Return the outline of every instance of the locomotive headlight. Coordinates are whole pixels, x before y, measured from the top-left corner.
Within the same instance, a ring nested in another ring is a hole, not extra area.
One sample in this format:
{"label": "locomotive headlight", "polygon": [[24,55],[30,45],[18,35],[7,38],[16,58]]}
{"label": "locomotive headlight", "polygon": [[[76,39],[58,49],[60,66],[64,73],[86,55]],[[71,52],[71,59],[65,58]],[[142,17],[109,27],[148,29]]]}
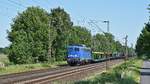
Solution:
{"label": "locomotive headlight", "polygon": [[78,57],[78,55],[74,54],[76,55],[68,55],[68,57]]}
{"label": "locomotive headlight", "polygon": [[72,55],[68,55],[68,57],[72,57]]}
{"label": "locomotive headlight", "polygon": [[73,55],[76,57],[77,57],[77,55]]}

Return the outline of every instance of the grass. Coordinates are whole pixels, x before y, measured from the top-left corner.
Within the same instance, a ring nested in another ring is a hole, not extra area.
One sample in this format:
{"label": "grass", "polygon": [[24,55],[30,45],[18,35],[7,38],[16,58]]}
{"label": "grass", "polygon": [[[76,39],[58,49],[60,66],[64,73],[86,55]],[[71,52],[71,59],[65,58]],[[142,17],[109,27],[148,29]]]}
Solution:
{"label": "grass", "polygon": [[13,73],[25,72],[26,71],[36,70],[50,68],[54,68],[59,67],[59,65],[67,64],[67,62],[65,61],[56,62],[50,63],[40,63],[32,64],[28,64],[14,65],[10,63],[7,57],[7,55],[1,54],[0,55],[0,62],[5,64],[5,67],[0,67],[0,75],[8,74]]}
{"label": "grass", "polygon": [[75,82],[75,84],[139,84],[140,80],[140,68],[142,65],[142,60],[137,59],[133,59],[116,67],[107,72],[104,72],[95,76],[96,77],[92,77],[91,79],[82,80],[82,81]]}
{"label": "grass", "polygon": [[0,54],[0,62],[5,64],[9,63],[9,61],[7,55],[3,54]]}
{"label": "grass", "polygon": [[24,72],[27,71],[36,70],[50,68],[54,68],[58,67],[58,65],[64,64],[68,64],[64,61],[60,62],[48,63],[43,63],[29,64],[15,65],[11,65],[4,67],[0,68],[0,75],[14,73]]}

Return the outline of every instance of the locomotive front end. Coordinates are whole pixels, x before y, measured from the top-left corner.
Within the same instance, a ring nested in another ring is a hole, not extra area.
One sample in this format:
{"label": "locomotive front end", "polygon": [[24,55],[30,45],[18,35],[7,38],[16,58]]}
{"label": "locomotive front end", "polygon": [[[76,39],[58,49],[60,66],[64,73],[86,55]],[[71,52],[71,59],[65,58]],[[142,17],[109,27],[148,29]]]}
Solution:
{"label": "locomotive front end", "polygon": [[79,48],[76,46],[69,46],[67,52],[68,50],[67,55],[67,63],[70,65],[75,65],[79,64],[80,60],[79,53]]}

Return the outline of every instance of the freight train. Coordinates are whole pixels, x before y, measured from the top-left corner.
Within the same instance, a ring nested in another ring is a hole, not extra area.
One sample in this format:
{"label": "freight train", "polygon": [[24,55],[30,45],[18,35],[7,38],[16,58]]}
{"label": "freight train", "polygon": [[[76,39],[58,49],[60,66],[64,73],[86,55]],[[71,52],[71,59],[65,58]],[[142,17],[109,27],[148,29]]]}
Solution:
{"label": "freight train", "polygon": [[102,61],[110,59],[114,59],[123,57],[124,55],[123,53],[113,52],[115,53],[101,52],[92,52],[91,48],[84,46],[86,45],[75,44],[71,44],[73,45],[69,45],[67,48],[67,63],[72,66],[75,65],[80,65],[90,63]]}

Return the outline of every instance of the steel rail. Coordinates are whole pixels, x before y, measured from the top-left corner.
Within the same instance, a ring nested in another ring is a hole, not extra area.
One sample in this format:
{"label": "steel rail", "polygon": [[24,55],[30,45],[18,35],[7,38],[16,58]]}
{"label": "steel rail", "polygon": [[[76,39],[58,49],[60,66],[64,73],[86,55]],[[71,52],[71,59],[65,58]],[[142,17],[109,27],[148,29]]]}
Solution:
{"label": "steel rail", "polygon": [[93,70],[93,69],[101,67],[102,68],[106,66],[104,65],[100,64],[98,65],[94,65],[93,67],[93,65],[86,67],[80,68],[74,69],[76,70],[67,71],[55,74],[51,75],[49,75],[42,77],[38,78],[25,81],[21,82],[18,83],[25,84],[29,84],[30,83],[31,84],[36,83],[40,84],[44,81],[45,83],[45,79],[47,81],[53,81],[57,79],[59,79],[65,77],[69,75],[72,75],[77,73],[81,73],[82,71],[89,70],[87,71],[92,70]]}
{"label": "steel rail", "polygon": [[[38,70],[34,72],[35,71],[31,72],[33,71],[29,72],[28,71],[26,75],[26,73],[13,75],[11,73],[10,77],[9,74],[7,78],[7,75],[1,76],[0,77],[0,84],[25,84],[38,83],[38,84],[42,83],[44,84],[46,82],[57,80],[61,79],[67,76],[74,75],[82,72],[85,71],[93,70],[99,68],[103,68],[105,67],[105,63],[104,65],[105,62],[101,62],[99,63],[91,64],[82,66],[68,67],[61,68],[57,69],[53,69],[52,72],[50,69],[46,70]],[[114,64],[113,62],[111,65]]]}
{"label": "steel rail", "polygon": [[[89,71],[94,70],[99,68],[104,69],[106,65],[103,63],[105,62],[101,63],[97,65],[93,65],[86,67],[78,68],[74,70],[70,71],[67,71],[59,73],[53,75],[49,75],[42,77],[38,78],[25,81],[21,82],[18,83],[25,84],[35,84],[36,83],[41,84],[45,84],[46,82],[50,82],[56,80],[62,79],[62,78],[66,77],[80,73],[87,71]],[[110,66],[116,63],[111,63],[113,64],[109,65]]]}
{"label": "steel rail", "polygon": [[30,74],[25,74],[18,76],[14,77],[2,78],[0,79],[0,83],[8,83],[9,84],[10,82],[13,83],[20,81],[33,79],[34,78],[41,77],[46,75],[50,75],[62,72],[66,71],[70,71],[78,68],[81,68],[93,65],[95,64],[88,64],[90,65],[79,66],[64,68],[57,70],[53,71],[49,71],[51,70],[45,72],[43,71],[44,72],[40,71],[40,73],[38,72],[34,73],[36,72],[34,72]]}

